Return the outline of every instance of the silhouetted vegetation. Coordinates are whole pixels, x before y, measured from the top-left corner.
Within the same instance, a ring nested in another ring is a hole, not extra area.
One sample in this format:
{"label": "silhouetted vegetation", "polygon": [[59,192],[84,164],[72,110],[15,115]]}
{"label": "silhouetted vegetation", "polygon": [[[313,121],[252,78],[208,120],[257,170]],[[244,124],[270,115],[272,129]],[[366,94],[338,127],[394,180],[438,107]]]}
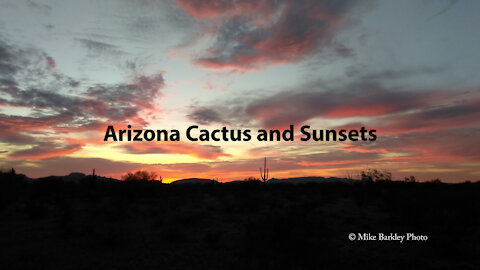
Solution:
{"label": "silhouetted vegetation", "polygon": [[262,181],[258,178],[250,176],[250,177],[245,178],[243,181],[246,182],[260,182]]}
{"label": "silhouetted vegetation", "polygon": [[[257,180],[232,183],[169,185],[154,181],[101,181],[91,175],[77,181],[64,181],[55,176],[36,181],[26,181],[24,176],[9,171],[0,173],[0,244],[2,248],[0,259],[1,269],[268,269],[476,269],[479,264],[479,196],[480,183],[449,184],[441,183],[408,183],[401,181],[387,181],[346,183],[264,184]],[[348,234],[353,232],[380,233],[412,233],[428,235],[428,242],[406,242],[348,241]]]}
{"label": "silhouetted vegetation", "polygon": [[437,184],[442,183],[441,179],[437,178],[436,179],[432,179],[426,182],[431,183],[436,183]]}
{"label": "silhouetted vegetation", "polygon": [[135,172],[134,173],[130,172],[122,176],[122,180],[125,181],[150,181],[157,180],[161,182],[162,182],[162,178],[161,176],[159,177],[157,173],[153,172],[149,172],[144,170],[139,170]]}
{"label": "silhouetted vegetation", "polygon": [[416,178],[413,176],[409,176],[411,177],[405,177],[404,180],[406,182],[414,183],[416,182]]}
{"label": "silhouetted vegetation", "polygon": [[260,168],[260,176],[263,182],[266,183],[264,182],[268,181],[269,177],[268,172],[269,174],[269,170],[266,165],[266,158],[265,156],[264,162],[264,166],[263,175],[262,172],[262,168]]}
{"label": "silhouetted vegetation", "polygon": [[366,170],[361,172],[361,180],[365,182],[388,181],[392,181],[392,173],[385,170],[381,171],[376,169],[368,169]]}

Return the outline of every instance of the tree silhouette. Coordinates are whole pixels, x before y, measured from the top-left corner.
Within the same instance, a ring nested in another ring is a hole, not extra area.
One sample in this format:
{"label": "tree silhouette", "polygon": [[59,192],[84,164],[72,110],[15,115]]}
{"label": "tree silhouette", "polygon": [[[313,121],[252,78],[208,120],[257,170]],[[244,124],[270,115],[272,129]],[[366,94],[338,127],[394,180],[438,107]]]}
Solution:
{"label": "tree silhouette", "polygon": [[252,176],[246,178],[242,181],[249,182],[260,182],[260,179]]}
{"label": "tree silhouette", "polygon": [[135,172],[134,173],[130,172],[122,176],[122,180],[125,181],[148,181],[157,180],[161,182],[163,180],[161,176],[158,176],[158,174],[154,172],[149,172],[145,170],[139,170]]}
{"label": "tree silhouette", "polygon": [[411,177],[405,177],[404,181],[406,182],[415,183],[416,182],[416,178],[413,176],[409,176]]}
{"label": "tree silhouette", "polygon": [[361,174],[361,180],[364,182],[383,181],[390,181],[392,180],[392,176],[391,172],[385,171],[387,170],[380,171],[376,169],[367,169],[366,171],[362,171]]}

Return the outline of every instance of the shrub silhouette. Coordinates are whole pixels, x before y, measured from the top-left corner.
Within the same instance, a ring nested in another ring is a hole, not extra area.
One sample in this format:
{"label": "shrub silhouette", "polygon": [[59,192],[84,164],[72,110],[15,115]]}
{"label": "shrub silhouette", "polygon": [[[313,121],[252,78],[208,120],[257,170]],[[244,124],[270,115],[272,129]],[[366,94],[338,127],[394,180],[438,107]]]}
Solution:
{"label": "shrub silhouette", "polygon": [[437,178],[436,179],[432,179],[428,181],[427,182],[427,183],[431,183],[438,184],[442,183],[441,179]]}
{"label": "shrub silhouette", "polygon": [[361,179],[363,182],[384,181],[390,181],[392,180],[392,176],[391,172],[385,171],[387,170],[380,171],[376,169],[367,169],[366,171],[362,171],[361,174]]}
{"label": "shrub silhouette", "polygon": [[413,176],[409,176],[411,177],[405,177],[404,180],[406,182],[414,183],[416,182],[416,178]]}
{"label": "shrub silhouette", "polygon": [[249,182],[260,182],[260,179],[252,176],[246,178],[242,181]]}
{"label": "shrub silhouette", "polygon": [[135,172],[134,173],[130,172],[122,176],[122,180],[125,181],[150,181],[157,180],[158,177],[158,181],[162,182],[162,180],[163,180],[161,176],[158,176],[158,174],[154,172],[149,172],[145,170],[139,170]]}

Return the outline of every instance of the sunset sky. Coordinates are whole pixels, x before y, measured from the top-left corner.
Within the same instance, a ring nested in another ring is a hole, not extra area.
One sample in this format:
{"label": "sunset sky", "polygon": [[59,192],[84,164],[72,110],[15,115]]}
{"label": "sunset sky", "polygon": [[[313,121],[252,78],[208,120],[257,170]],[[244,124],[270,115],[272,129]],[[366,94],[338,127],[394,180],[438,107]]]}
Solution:
{"label": "sunset sky", "polygon": [[[123,173],[139,169],[154,170],[167,181],[192,177],[221,179],[225,181],[259,176],[259,168],[267,155],[271,178],[308,176],[345,176],[368,168],[385,169],[392,172],[394,180],[413,175],[420,180],[440,179],[451,182],[480,179],[480,15],[480,1],[428,0],[403,1],[241,0],[232,1],[168,0],[84,0],[0,0],[0,169],[14,168],[30,177],[68,174],[72,172],[90,173],[94,167],[98,175],[120,178]],[[316,129],[359,128],[377,129],[377,141],[315,142],[257,142],[190,142],[185,137],[185,128],[195,124],[211,130],[226,126],[232,129],[286,128],[290,125],[310,125]],[[140,129],[179,129],[182,134],[181,142],[103,142],[107,125],[124,130],[129,124]]]}

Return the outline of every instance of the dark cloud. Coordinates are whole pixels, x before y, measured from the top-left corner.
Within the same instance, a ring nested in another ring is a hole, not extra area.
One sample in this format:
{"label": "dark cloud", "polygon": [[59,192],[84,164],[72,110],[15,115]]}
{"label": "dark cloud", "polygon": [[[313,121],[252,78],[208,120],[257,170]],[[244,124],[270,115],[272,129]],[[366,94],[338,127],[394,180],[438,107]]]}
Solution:
{"label": "dark cloud", "polygon": [[[105,117],[112,120],[125,120],[125,119],[137,117],[140,110],[147,109],[153,109],[154,104],[153,103],[155,98],[160,94],[160,90],[164,85],[164,81],[162,74],[150,76],[138,76],[133,79],[132,83],[128,84],[120,84],[111,86],[105,85],[99,85],[89,88],[85,94],[93,99],[85,100],[85,105],[92,110],[93,114],[98,117]],[[100,99],[103,103],[97,103]]]}
{"label": "dark cloud", "polygon": [[[27,109],[27,115],[14,115],[0,114],[0,141],[12,144],[33,145],[31,149],[13,152],[10,157],[19,158],[27,158],[50,157],[56,153],[61,154],[71,153],[81,148],[79,144],[67,144],[60,142],[56,136],[48,136],[49,132],[72,132],[90,130],[97,130],[103,127],[106,123],[110,124],[131,121],[139,125],[145,125],[147,121],[139,115],[142,110],[154,109],[154,99],[160,95],[160,91],[164,85],[164,79],[161,73],[150,76],[144,75],[134,76],[129,83],[109,84],[98,84],[84,90],[78,89],[81,83],[55,70],[55,60],[43,52],[32,48],[23,49],[0,40],[0,91],[2,95],[0,105]],[[32,136],[31,132],[37,132],[42,136]]]}
{"label": "dark cloud", "polygon": [[[0,116],[8,123],[16,122],[21,130],[23,125],[27,128],[63,127],[78,128],[89,125],[98,120],[109,121],[125,121],[129,119],[137,120],[141,125],[146,122],[137,115],[141,110],[153,108],[153,99],[158,96],[164,84],[162,73],[152,76],[139,76],[133,79],[133,82],[129,84],[107,85],[99,85],[90,88],[84,93],[78,96],[74,96],[61,94],[51,91],[35,89],[5,91],[11,99],[2,101],[10,106],[31,108],[38,112],[35,117],[18,117]],[[49,116],[44,116],[44,114],[49,114]],[[54,116],[50,116],[53,112]]]}
{"label": "dark cloud", "polygon": [[219,26],[212,33],[216,39],[215,43],[201,57],[194,59],[196,63],[208,68],[219,69],[227,68],[240,69],[254,69],[270,65],[290,63],[302,60],[307,57],[330,48],[338,52],[338,55],[350,55],[349,49],[342,45],[334,44],[333,39],[338,29],[349,21],[349,11],[360,3],[360,1],[316,1],[312,0],[298,1],[289,0],[277,1],[270,0],[258,1],[245,0],[233,1],[215,1],[177,0],[177,2],[184,11],[204,23],[212,23]]}
{"label": "dark cloud", "polygon": [[25,150],[16,151],[9,155],[9,157],[19,159],[41,159],[67,155],[75,152],[81,149],[82,145],[78,144],[67,144],[61,145],[51,142],[43,142],[45,143],[38,144],[33,147],[29,149]]}
{"label": "dark cloud", "polygon": [[17,130],[25,130],[39,128],[63,128],[80,129],[100,121],[124,121],[133,120],[140,124],[147,123],[139,116],[139,112],[145,109],[153,109],[153,100],[159,95],[164,83],[162,74],[158,74],[153,76],[141,76],[134,78],[132,83],[128,84],[108,85],[99,85],[90,88],[85,92],[78,96],[64,95],[51,91],[35,89],[4,91],[11,98],[2,102],[10,106],[30,108],[36,111],[36,115],[30,116],[14,116],[0,115],[0,117],[4,123],[9,124],[16,125]]}
{"label": "dark cloud", "polygon": [[217,123],[226,124],[227,122],[223,120],[221,114],[217,111],[213,109],[207,108],[194,108],[192,112],[186,116],[188,117],[188,118],[196,123],[204,125],[208,124]]}
{"label": "dark cloud", "polygon": [[227,100],[217,101],[215,103],[208,105],[192,105],[186,116],[192,122],[202,125],[226,125],[230,126],[251,128],[253,124],[254,120],[246,111],[248,104],[252,101],[252,97],[245,97],[243,98],[235,98]]}
{"label": "dark cloud", "polygon": [[372,74],[363,74],[364,71],[359,67],[348,70],[347,73],[349,76],[356,77],[360,77],[364,81],[383,81],[387,80],[391,81],[399,79],[411,78],[415,77],[434,76],[438,76],[442,73],[448,70],[448,67],[442,66],[444,67],[421,67],[405,69],[386,69],[380,72]]}
{"label": "dark cloud", "polygon": [[43,25],[46,29],[51,30],[55,28],[56,27],[52,24],[45,24]]}
{"label": "dark cloud", "polygon": [[4,79],[9,75],[16,73],[18,69],[18,67],[15,62],[15,54],[22,53],[17,51],[16,51],[9,45],[2,41],[1,36],[0,37],[0,75],[1,73],[0,78]]}
{"label": "dark cloud", "polygon": [[447,2],[444,7],[434,14],[427,19],[428,20],[434,19],[434,18],[444,14],[445,13],[449,10],[456,4],[458,3],[458,0],[449,0],[445,1]]}
{"label": "dark cloud", "polygon": [[37,3],[36,1],[31,0],[27,0],[28,6],[39,11],[45,12],[49,12],[53,9],[52,8],[50,5],[46,4]]}
{"label": "dark cloud", "polygon": [[101,55],[106,54],[112,54],[116,55],[121,54],[125,54],[125,52],[123,51],[117,46],[107,43],[90,39],[84,38],[76,38],[78,39],[74,39],[86,48],[92,53]]}
{"label": "dark cloud", "polygon": [[20,89],[35,88],[41,88],[62,89],[68,87],[76,87],[79,83],[70,77],[55,70],[56,64],[55,59],[44,52],[32,47],[20,47],[9,43],[0,36],[0,91],[12,94]]}

